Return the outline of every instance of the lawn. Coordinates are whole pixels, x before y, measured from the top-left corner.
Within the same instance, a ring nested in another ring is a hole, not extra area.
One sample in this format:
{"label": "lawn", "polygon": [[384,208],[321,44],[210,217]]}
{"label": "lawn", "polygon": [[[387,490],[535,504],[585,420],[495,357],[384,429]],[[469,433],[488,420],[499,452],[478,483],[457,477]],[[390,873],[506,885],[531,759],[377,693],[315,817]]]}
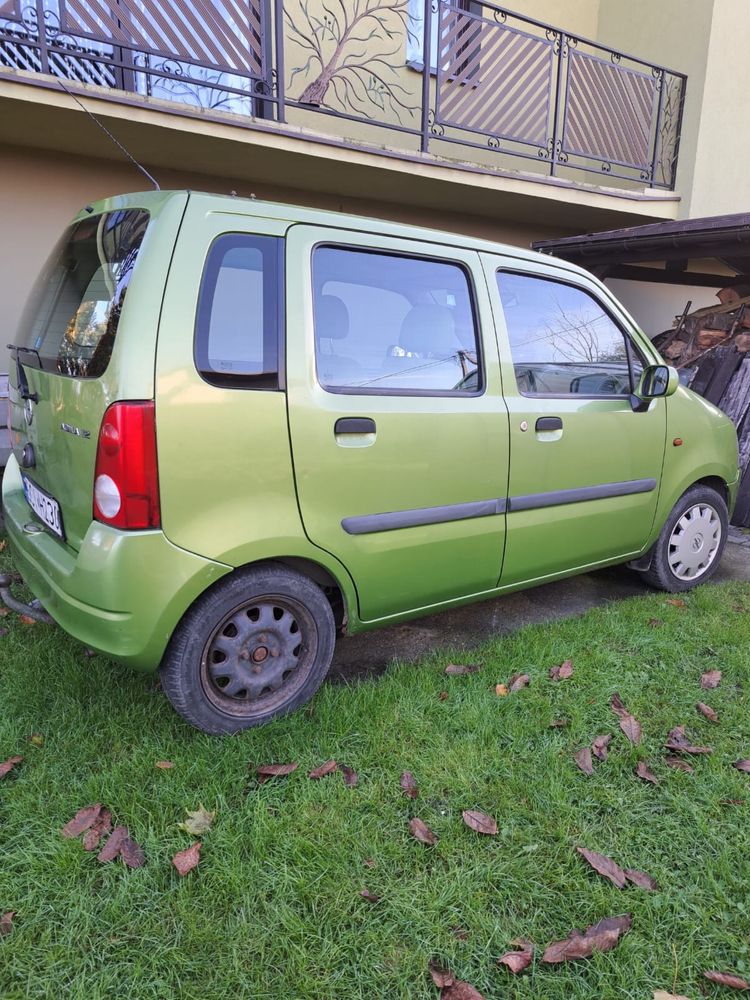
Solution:
{"label": "lawn", "polygon": [[[0,937],[0,998],[103,998],[417,1000],[438,996],[427,971],[431,958],[446,964],[488,998],[552,1000],[650,999],[657,988],[697,998],[735,995],[702,979],[706,968],[750,974],[750,777],[730,765],[750,754],[750,585],[705,587],[688,596],[684,608],[656,593],[491,641],[470,655],[441,653],[349,686],[326,684],[308,710],[260,730],[222,741],[192,731],[169,709],[153,676],[138,676],[95,656],[57,630],[5,616],[0,644],[0,761],[18,753],[26,758],[0,784],[0,912],[16,911],[11,933]],[[79,807],[103,801],[145,850],[145,866],[131,871],[118,860],[106,866],[59,832]],[[555,967],[541,963],[543,946],[599,919],[631,912],[633,927],[613,951]],[[575,851],[581,845],[654,876],[661,889],[617,888],[594,872]],[[216,813],[197,868],[181,879],[169,859],[194,841],[177,826],[199,804]],[[667,768],[663,747],[668,731],[678,724],[714,754],[692,758],[693,774]],[[516,978],[495,962],[515,938],[529,938],[540,948],[532,967]],[[614,733],[609,756],[588,778],[576,767],[572,754],[602,733]],[[616,690],[644,728],[640,747],[627,742],[608,703]],[[359,784],[349,788],[339,772],[314,782],[306,773],[330,757],[356,770]],[[481,810],[497,819],[499,834],[484,837],[461,822],[465,809]],[[255,778],[256,764],[298,761],[296,773],[260,785]],[[433,848],[416,841],[408,830],[416,815],[440,838]],[[529,686],[499,698],[494,685],[528,672]],[[404,770],[412,771],[421,792],[416,800],[405,797],[398,783]],[[661,784],[645,784],[632,773],[639,760],[647,760]],[[547,670],[569,657],[574,676],[554,684]],[[481,670],[464,676],[445,676],[448,662],[480,664]],[[718,689],[703,692],[698,681],[705,670],[723,671]],[[699,699],[719,712],[719,725],[695,712]],[[364,888],[381,898],[372,904],[359,895]]]}

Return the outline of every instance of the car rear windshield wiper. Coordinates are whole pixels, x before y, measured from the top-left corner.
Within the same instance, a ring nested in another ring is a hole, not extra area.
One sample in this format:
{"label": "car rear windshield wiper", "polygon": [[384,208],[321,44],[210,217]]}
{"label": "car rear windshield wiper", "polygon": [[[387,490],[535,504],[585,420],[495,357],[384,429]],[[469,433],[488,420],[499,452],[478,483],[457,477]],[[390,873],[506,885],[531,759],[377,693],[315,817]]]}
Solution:
{"label": "car rear windshield wiper", "polygon": [[31,348],[8,343],[7,348],[15,352],[19,393],[22,399],[31,401],[37,403],[39,398],[37,393],[31,392],[21,359],[21,353],[28,353],[36,355],[37,361],[40,369],[42,368],[41,359],[38,351]]}

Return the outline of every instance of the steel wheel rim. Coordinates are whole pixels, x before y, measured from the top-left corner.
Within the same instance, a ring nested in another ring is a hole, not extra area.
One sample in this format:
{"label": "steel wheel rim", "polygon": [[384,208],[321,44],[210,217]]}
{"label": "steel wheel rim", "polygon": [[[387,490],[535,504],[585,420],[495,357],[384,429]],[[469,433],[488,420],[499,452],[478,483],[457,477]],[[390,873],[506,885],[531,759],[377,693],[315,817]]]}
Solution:
{"label": "steel wheel rim", "polygon": [[710,504],[700,503],[689,507],[679,518],[673,529],[669,539],[667,560],[672,574],[678,579],[684,581],[693,581],[705,574],[715,560],[722,538],[722,524],[718,513]]}
{"label": "steel wheel rim", "polygon": [[238,605],[225,615],[209,636],[202,653],[200,675],[204,692],[213,705],[223,713],[242,719],[275,711],[284,705],[303,687],[314,665],[318,646],[317,628],[313,617],[304,605],[287,596],[271,594],[257,597]]}

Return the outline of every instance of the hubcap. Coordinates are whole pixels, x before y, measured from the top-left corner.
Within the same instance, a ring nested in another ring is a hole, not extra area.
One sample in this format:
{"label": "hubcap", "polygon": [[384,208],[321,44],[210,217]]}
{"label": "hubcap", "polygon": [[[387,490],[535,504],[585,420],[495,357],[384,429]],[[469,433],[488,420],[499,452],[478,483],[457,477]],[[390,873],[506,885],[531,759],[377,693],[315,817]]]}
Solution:
{"label": "hubcap", "polygon": [[669,541],[668,560],[671,571],[680,580],[695,580],[704,574],[712,564],[718,551],[722,535],[722,527],[720,519],[715,509],[708,504],[696,504],[688,509],[679,519],[673,530]]}
{"label": "hubcap", "polygon": [[287,702],[304,682],[314,661],[317,645],[317,635],[312,617],[305,608],[286,596],[269,595],[240,605],[227,615],[213,632],[205,646],[201,662],[201,678],[205,692],[212,702],[224,712],[244,717],[277,708]]}

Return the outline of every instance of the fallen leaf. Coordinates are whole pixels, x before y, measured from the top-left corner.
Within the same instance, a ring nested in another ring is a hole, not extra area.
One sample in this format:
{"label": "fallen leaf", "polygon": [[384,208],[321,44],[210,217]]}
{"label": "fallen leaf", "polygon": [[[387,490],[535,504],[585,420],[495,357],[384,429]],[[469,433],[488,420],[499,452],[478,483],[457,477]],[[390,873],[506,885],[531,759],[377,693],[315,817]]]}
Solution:
{"label": "fallen leaf", "polygon": [[346,765],[342,765],[341,768],[343,775],[344,784],[352,788],[358,784],[358,775],[356,771]]}
{"label": "fallen leaf", "polygon": [[498,831],[497,823],[493,818],[481,812],[473,810],[464,810],[462,816],[465,824],[475,831],[485,835],[495,835]]}
{"label": "fallen leaf", "polygon": [[530,683],[530,676],[527,674],[516,674],[510,679],[509,686],[509,691],[513,692],[517,691],[526,686]]}
{"label": "fallen leaf", "polygon": [[365,866],[369,867],[367,868],[372,868],[376,867],[376,863],[374,859],[370,858],[366,858],[364,861]]}
{"label": "fallen leaf", "polygon": [[73,838],[78,836],[94,825],[98,820],[103,807],[100,802],[83,808],[62,828],[62,835],[67,838]]}
{"label": "fallen leaf", "polygon": [[459,926],[456,926],[451,929],[451,932],[456,939],[462,941],[467,941],[469,938],[469,933],[463,928]]}
{"label": "fallen leaf", "polygon": [[742,759],[733,763],[733,767],[741,771],[746,773],[750,773],[750,759]]}
{"label": "fallen leaf", "polygon": [[667,742],[665,745],[667,749],[673,750],[678,753],[697,754],[704,754],[713,753],[712,748],[695,746],[685,737],[685,726],[677,726],[669,732]]}
{"label": "fallen leaf", "polygon": [[702,674],[700,681],[701,688],[706,689],[714,689],[718,687],[721,681],[722,673],[720,670],[711,670]]}
{"label": "fallen leaf", "polygon": [[549,676],[552,681],[558,681],[570,678],[573,673],[573,662],[571,659],[567,659],[560,665],[551,667],[549,671]]}
{"label": "fallen leaf", "polygon": [[711,707],[704,703],[698,702],[696,706],[697,711],[711,721],[715,723],[720,722],[717,713]]}
{"label": "fallen leaf", "polygon": [[120,854],[125,865],[132,869],[140,868],[145,862],[145,857],[142,848],[131,838],[127,836],[122,841],[120,848]]}
{"label": "fallen leaf", "polygon": [[38,733],[34,733],[29,737],[29,742],[36,747],[39,748],[43,747],[44,743],[44,736]]}
{"label": "fallen leaf", "polygon": [[33,626],[37,624],[37,620],[28,615],[23,614],[19,615],[19,620],[24,624],[28,626]]}
{"label": "fallen leaf", "polygon": [[463,675],[478,672],[481,668],[479,664],[450,664],[446,666],[444,673],[450,676]]}
{"label": "fallen leaf", "polygon": [[94,824],[90,828],[85,831],[83,842],[84,849],[88,852],[96,850],[99,846],[101,838],[110,833],[112,827],[110,810],[102,809]]}
{"label": "fallen leaf", "polygon": [[320,779],[333,773],[338,770],[338,765],[336,761],[331,758],[312,770],[308,773],[308,777],[315,780]]}
{"label": "fallen leaf", "polygon": [[548,728],[567,728],[570,724],[570,720],[563,718],[561,719],[555,719],[550,723]]}
{"label": "fallen leaf", "polygon": [[217,813],[206,811],[202,804],[199,804],[199,808],[195,811],[185,810],[189,819],[177,825],[180,829],[193,836],[200,836],[210,829]]}
{"label": "fallen leaf", "polygon": [[450,986],[455,982],[455,978],[450,970],[437,964],[436,962],[432,961],[429,966],[429,970],[434,983],[437,988],[442,990]]}
{"label": "fallen leaf", "polygon": [[2,779],[18,764],[22,762],[24,758],[21,756],[13,756],[0,764],[0,779]]}
{"label": "fallen leaf", "polygon": [[720,800],[720,804],[725,805],[744,805],[746,799],[724,799]]}
{"label": "fallen leaf", "polygon": [[657,618],[653,618],[648,620],[648,625],[653,628],[661,627],[663,625],[663,621]]}
{"label": "fallen leaf", "polygon": [[593,775],[593,766],[591,749],[589,747],[585,747],[575,752],[574,757],[575,761],[580,770],[585,774],[589,776]]}
{"label": "fallen leaf", "polygon": [[261,765],[256,768],[257,779],[261,785],[272,778],[286,776],[294,772],[298,767],[298,762],[282,764],[273,763],[266,765]]}
{"label": "fallen leaf", "polygon": [[620,718],[630,715],[621,698],[616,691],[612,696],[610,702],[610,706],[613,712]]}
{"label": "fallen leaf", "polygon": [[575,849],[597,873],[608,879],[616,886],[621,889],[625,887],[627,881],[625,873],[612,859],[597,852],[579,847]]}
{"label": "fallen leaf", "polygon": [[4,913],[0,917],[0,936],[4,936],[10,934],[12,930],[12,924],[15,913],[14,911],[9,911]]}
{"label": "fallen leaf", "polygon": [[671,768],[688,773],[694,773],[694,769],[688,762],[677,756],[670,756],[665,757],[665,763]]}
{"label": "fallen leaf", "polygon": [[366,888],[360,891],[360,896],[368,902],[373,904],[378,902],[380,900],[380,896],[373,893]]}
{"label": "fallen leaf", "polygon": [[423,821],[415,817],[410,821],[409,826],[412,834],[416,839],[425,844],[431,846],[437,843],[438,838]]}
{"label": "fallen leaf", "polygon": [[531,963],[533,959],[534,949],[533,943],[525,940],[517,940],[510,943],[516,950],[507,952],[497,960],[498,964],[504,965],[514,974],[518,974],[524,971]]}
{"label": "fallen leaf", "polygon": [[549,964],[590,957],[595,951],[606,952],[615,947],[621,935],[628,932],[633,921],[630,914],[624,914],[610,918],[606,918],[587,928],[585,932],[575,930],[564,940],[551,943],[544,952],[542,961]]}
{"label": "fallen leaf", "polygon": [[452,985],[444,989],[441,994],[441,1000],[484,1000],[483,995],[470,984],[464,981],[455,980]]}
{"label": "fallen leaf", "polygon": [[447,691],[442,691],[439,693],[438,700],[443,701],[447,700],[448,696],[449,696]]}
{"label": "fallen leaf", "polygon": [[677,995],[660,990],[656,990],[653,995],[653,1000],[690,1000],[683,995]]}
{"label": "fallen leaf", "polygon": [[613,738],[612,734],[604,734],[596,737],[592,742],[591,749],[595,757],[602,762],[607,760],[608,754],[608,748],[610,743]]}
{"label": "fallen leaf", "polygon": [[201,842],[195,841],[190,847],[175,854],[172,859],[172,864],[182,878],[195,868],[199,864],[200,860]]}
{"label": "fallen leaf", "polygon": [[641,743],[641,727],[638,721],[631,714],[627,713],[620,718],[619,726],[626,737],[632,744],[637,745]]}
{"label": "fallen leaf", "polygon": [[683,599],[677,598],[671,598],[666,600],[666,604],[676,607],[683,608],[687,607],[687,603]]}
{"label": "fallen leaf", "polygon": [[121,826],[117,826],[112,832],[98,856],[98,860],[103,863],[107,863],[119,856],[123,842],[128,839],[129,833],[127,827]]}
{"label": "fallen leaf", "polygon": [[638,870],[630,869],[625,869],[624,873],[627,879],[633,884],[648,891],[657,891],[659,887],[655,879],[646,873]]}
{"label": "fallen leaf", "polygon": [[158,769],[166,770],[174,768],[174,763],[166,760],[156,761],[154,766]]}
{"label": "fallen leaf", "polygon": [[419,794],[418,786],[412,773],[408,771],[402,773],[400,780],[400,786],[406,796],[413,799],[417,798]]}
{"label": "fallen leaf", "polygon": [[4,607],[0,607],[0,618],[4,618],[6,617],[10,614],[10,610],[9,609]]}
{"label": "fallen leaf", "polygon": [[655,785],[659,785],[659,781],[647,765],[645,761],[639,761],[635,770],[635,774],[644,781],[649,782]]}
{"label": "fallen leaf", "polygon": [[734,989],[739,990],[750,990],[750,983],[745,979],[730,973],[715,971],[714,970],[704,972],[705,978],[714,983]]}
{"label": "fallen leaf", "polygon": [[498,683],[495,688],[495,692],[498,697],[505,697],[509,692],[508,687],[503,683]]}

